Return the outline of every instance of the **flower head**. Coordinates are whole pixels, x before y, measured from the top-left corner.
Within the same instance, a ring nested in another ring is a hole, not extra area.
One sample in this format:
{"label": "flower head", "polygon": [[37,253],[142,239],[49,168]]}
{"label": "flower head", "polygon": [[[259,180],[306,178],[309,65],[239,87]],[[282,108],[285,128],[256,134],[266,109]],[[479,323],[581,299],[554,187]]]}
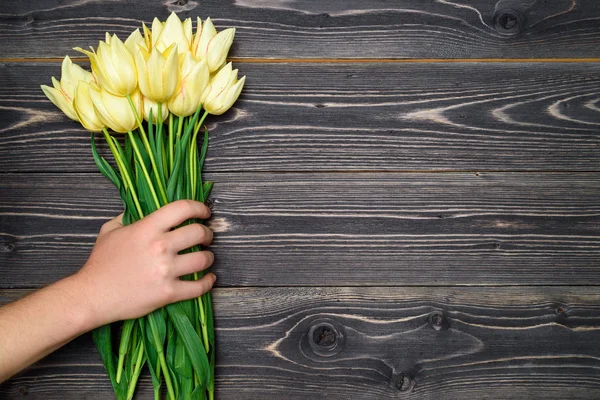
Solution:
{"label": "flower head", "polygon": [[201,95],[208,84],[210,76],[206,60],[198,62],[191,53],[187,53],[181,63],[181,82],[178,89],[168,103],[169,110],[176,115],[181,116],[188,116],[194,113],[201,103]]}
{"label": "flower head", "polygon": [[232,70],[232,64],[228,63],[211,79],[209,84],[202,96],[204,109],[211,114],[216,115],[221,115],[229,109],[238,98],[245,82],[245,76],[238,80],[238,69]]}
{"label": "flower head", "polygon": [[190,18],[186,19],[183,23],[173,11],[164,23],[160,22],[157,18],[154,19],[152,25],[152,47],[157,47],[160,51],[164,51],[174,43],[177,45],[178,53],[183,54],[189,52],[192,38],[192,23]]}
{"label": "flower head", "polygon": [[173,95],[177,89],[180,81],[179,60],[176,44],[173,44],[163,52],[155,47],[149,52],[141,47],[135,56],[137,71],[139,78],[139,87],[143,95],[155,102],[160,103],[167,102]]}
{"label": "flower head", "polygon": [[62,111],[72,120],[79,121],[76,113],[73,107],[73,102],[77,85],[79,81],[89,82],[94,80],[93,75],[78,65],[73,63],[67,55],[62,62],[61,75],[61,80],[59,81],[52,76],[53,88],[42,84],[41,87],[46,96]]}
{"label": "flower head", "polygon": [[[117,96],[109,92],[103,88],[96,85],[89,85],[89,94],[98,115],[103,124],[116,132],[124,133],[137,128],[137,122],[133,111],[130,106],[129,102],[125,96]],[[131,98],[138,114],[141,115],[142,111],[142,99],[139,90],[131,94]]]}
{"label": "flower head", "polygon": [[90,95],[90,86],[98,86],[93,82],[86,82],[82,80],[78,84],[76,89],[74,102],[73,106],[79,120],[85,129],[94,132],[101,131],[105,125],[101,120],[97,112]]}
{"label": "flower head", "polygon": [[210,18],[207,18],[203,25],[198,17],[197,22],[197,30],[194,36],[192,46],[192,51],[197,59],[206,59],[209,67],[210,72],[216,71],[224,65],[226,58],[233,41],[235,33],[235,28],[230,28],[218,33],[217,32]]}
{"label": "flower head", "polygon": [[123,96],[133,93],[137,86],[137,74],[133,57],[124,43],[115,35],[110,36],[107,32],[105,41],[100,41],[96,52],[92,47],[90,51],[79,48],[74,49],[85,54],[89,57],[94,75],[96,76],[97,82],[103,88],[114,95]]}

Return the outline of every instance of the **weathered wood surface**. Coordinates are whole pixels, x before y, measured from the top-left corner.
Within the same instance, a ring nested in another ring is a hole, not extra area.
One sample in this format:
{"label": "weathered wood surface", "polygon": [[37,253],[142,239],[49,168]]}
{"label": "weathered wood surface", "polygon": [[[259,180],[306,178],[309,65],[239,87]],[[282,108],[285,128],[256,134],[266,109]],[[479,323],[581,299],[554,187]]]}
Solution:
{"label": "weathered wood surface", "polygon": [[[597,287],[564,287],[512,288],[508,287],[464,288],[339,288],[277,288],[215,289],[215,306],[218,347],[217,366],[217,397],[223,399],[305,399],[311,397],[338,399],[423,399],[490,398],[597,399],[600,395],[600,346],[600,293]],[[0,387],[0,397],[7,400],[20,398],[57,399],[71,398],[112,399],[111,388],[89,335],[85,335]],[[0,290],[0,304],[24,294],[22,290]],[[151,398],[151,385],[148,377],[144,376],[139,387],[143,398]],[[326,328],[314,334],[318,326]]]}
{"label": "weathered wood surface", "polygon": [[[180,1],[124,1],[29,0],[25,1],[5,1],[0,16],[1,58],[30,57],[61,57],[65,54],[76,55],[72,47],[96,45],[108,30],[124,38],[144,20],[147,24],[155,17],[165,20],[170,11],[176,11],[183,17],[212,16],[218,28],[237,26],[237,41],[231,54],[236,57],[255,58],[348,58],[495,58],[600,57],[600,48],[596,45],[600,39],[600,3],[595,0],[499,0],[451,0],[427,1],[419,0],[385,1],[334,0],[322,1],[242,0]],[[501,16],[513,14],[508,19]]]}
{"label": "weathered wood surface", "polygon": [[[395,173],[229,174],[217,173],[207,177],[215,180],[212,226],[217,232],[213,247],[217,261],[214,268],[221,286],[370,285],[481,285],[485,284],[538,285],[600,284],[600,179],[596,173],[469,173],[417,174]],[[100,174],[41,174],[2,174],[0,182],[0,261],[2,277],[0,287],[30,287],[49,283],[78,269],[86,261],[101,223],[122,212],[116,189]]]}
{"label": "weathered wood surface", "polygon": [[[559,170],[600,171],[600,63],[523,63],[515,64],[497,63],[335,64],[262,64],[238,63],[241,73],[249,75],[247,84],[237,107],[218,119],[208,118],[212,144],[206,166],[209,171],[422,170],[529,170]],[[0,67],[0,171],[96,171],[90,153],[89,136],[78,123],[69,120],[44,97],[38,85],[50,82],[50,76],[60,74],[59,63],[22,64],[4,63]]]}

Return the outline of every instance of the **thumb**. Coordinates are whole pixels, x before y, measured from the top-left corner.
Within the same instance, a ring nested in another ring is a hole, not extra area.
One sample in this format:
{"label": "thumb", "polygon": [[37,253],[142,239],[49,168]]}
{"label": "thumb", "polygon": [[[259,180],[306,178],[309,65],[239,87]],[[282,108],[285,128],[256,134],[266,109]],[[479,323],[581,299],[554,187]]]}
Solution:
{"label": "thumb", "polygon": [[104,224],[103,225],[100,230],[99,236],[101,236],[107,233],[120,228],[123,227],[122,219],[123,217],[123,213],[110,220]]}

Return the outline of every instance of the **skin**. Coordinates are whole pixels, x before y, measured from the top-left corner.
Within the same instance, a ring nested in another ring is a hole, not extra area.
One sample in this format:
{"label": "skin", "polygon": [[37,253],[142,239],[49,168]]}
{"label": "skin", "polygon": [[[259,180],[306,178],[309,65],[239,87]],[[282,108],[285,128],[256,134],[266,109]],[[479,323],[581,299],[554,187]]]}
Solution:
{"label": "skin", "polygon": [[116,321],[140,317],[168,304],[200,296],[211,289],[216,279],[215,274],[209,273],[197,281],[183,281],[178,277],[208,268],[213,263],[214,257],[210,250],[184,254],[177,253],[198,244],[209,245],[213,237],[212,231],[201,224],[192,224],[171,230],[190,218],[207,219],[211,212],[204,204],[192,201],[182,200],[167,205],[143,219],[126,227],[121,225],[121,215],[103,225],[89,259],[80,271],[0,309],[0,378],[1,382],[82,334],[97,327]]}

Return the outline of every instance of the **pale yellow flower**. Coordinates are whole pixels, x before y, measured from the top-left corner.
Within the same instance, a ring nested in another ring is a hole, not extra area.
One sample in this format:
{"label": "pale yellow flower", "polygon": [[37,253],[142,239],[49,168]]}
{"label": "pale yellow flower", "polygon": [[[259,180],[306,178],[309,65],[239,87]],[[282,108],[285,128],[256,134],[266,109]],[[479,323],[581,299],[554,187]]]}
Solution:
{"label": "pale yellow flower", "polygon": [[73,63],[67,55],[62,62],[61,75],[61,80],[59,81],[52,76],[53,88],[46,85],[41,85],[41,88],[47,97],[62,111],[72,120],[79,121],[73,106],[73,100],[75,96],[75,91],[79,81],[89,82],[94,80],[93,75],[78,65]]}
{"label": "pale yellow flower", "polygon": [[93,72],[99,85],[104,89],[117,96],[123,96],[133,93],[137,86],[137,74],[135,66],[134,58],[125,45],[116,35],[110,36],[107,32],[106,37],[106,41],[100,41],[96,52],[92,47],[90,51],[79,48],[74,49],[85,54],[89,57]]}
{"label": "pale yellow flower", "polygon": [[90,131],[95,132],[101,131],[105,125],[101,120],[92,101],[90,94],[90,86],[98,86],[93,82],[79,81],[77,86],[73,105],[78,118],[84,128]]}
{"label": "pale yellow flower", "polygon": [[238,98],[245,82],[245,76],[238,80],[238,69],[232,70],[232,64],[228,63],[211,79],[209,84],[202,95],[204,109],[211,114],[216,115],[221,115],[229,109]]}
{"label": "pale yellow flower", "polygon": [[[114,95],[103,88],[96,85],[89,85],[89,93],[94,106],[99,117],[103,124],[114,131],[120,133],[124,133],[128,131],[133,130],[137,127],[137,123],[134,112],[131,108],[129,102],[126,97]],[[141,95],[138,90],[131,94],[131,98],[138,114],[141,115],[143,108]]]}
{"label": "pale yellow flower", "polygon": [[192,41],[192,51],[197,60],[206,59],[210,72],[216,71],[223,66],[233,41],[235,33],[235,28],[229,28],[218,33],[209,17],[202,26],[201,20],[197,17],[197,29]]}
{"label": "pale yellow flower", "polygon": [[135,57],[139,82],[139,87],[143,95],[155,102],[161,103],[166,102],[171,98],[177,89],[180,81],[180,75],[178,54],[175,43],[163,52],[155,47],[149,52],[142,48],[137,52]]}
{"label": "pale yellow flower", "polygon": [[140,46],[144,47],[147,51],[148,49],[145,38],[142,35],[139,29],[135,29],[129,36],[124,43],[127,48],[133,57],[139,50]]}
{"label": "pale yellow flower", "polygon": [[173,44],[177,44],[178,53],[182,55],[190,51],[190,49],[192,38],[192,23],[190,18],[188,18],[182,23],[178,16],[173,11],[164,23],[163,23],[156,18],[153,20],[152,27],[152,47],[156,47],[163,52]]}
{"label": "pale yellow flower", "polygon": [[208,86],[210,76],[206,60],[201,61],[197,61],[190,52],[183,59],[181,63],[181,82],[178,89],[168,103],[169,110],[174,114],[180,116],[188,116],[193,114],[200,105],[202,100],[201,96],[204,90]]}

